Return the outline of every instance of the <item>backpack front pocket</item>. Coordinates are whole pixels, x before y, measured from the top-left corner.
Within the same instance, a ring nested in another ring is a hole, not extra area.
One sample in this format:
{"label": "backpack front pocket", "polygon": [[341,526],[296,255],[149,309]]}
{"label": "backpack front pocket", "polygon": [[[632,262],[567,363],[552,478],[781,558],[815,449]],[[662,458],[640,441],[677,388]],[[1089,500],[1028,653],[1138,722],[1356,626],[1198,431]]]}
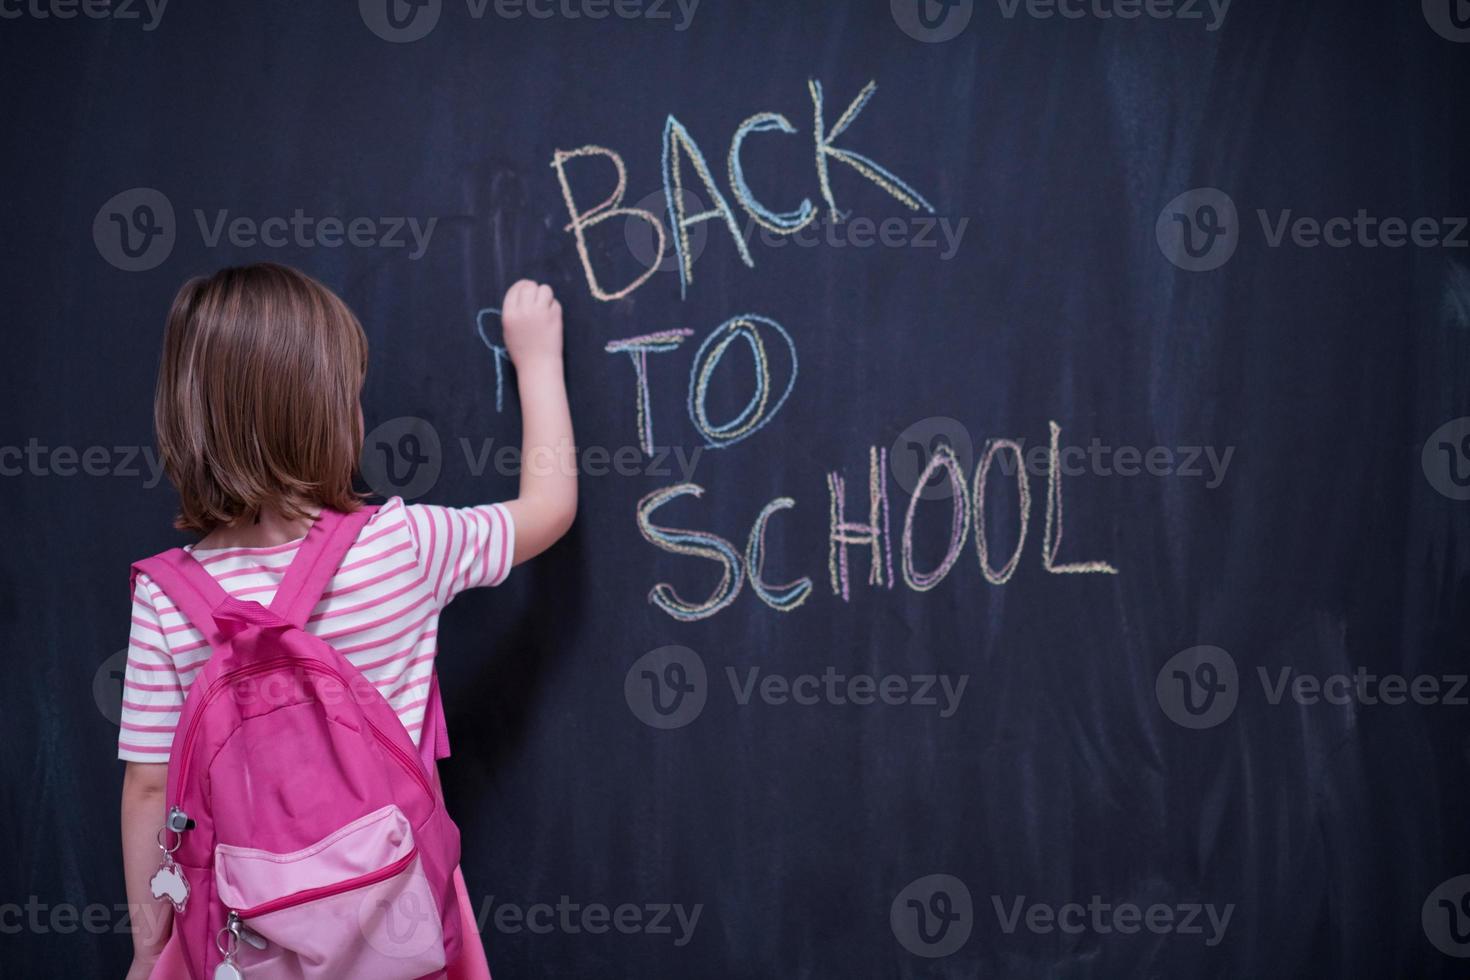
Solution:
{"label": "backpack front pocket", "polygon": [[215,871],[219,897],[241,927],[234,962],[248,980],[325,980],[342,977],[409,980],[434,973],[445,966],[440,913],[420,864],[410,821],[396,805],[390,805],[347,824],[320,841],[298,851],[283,854],[223,844],[215,846]]}

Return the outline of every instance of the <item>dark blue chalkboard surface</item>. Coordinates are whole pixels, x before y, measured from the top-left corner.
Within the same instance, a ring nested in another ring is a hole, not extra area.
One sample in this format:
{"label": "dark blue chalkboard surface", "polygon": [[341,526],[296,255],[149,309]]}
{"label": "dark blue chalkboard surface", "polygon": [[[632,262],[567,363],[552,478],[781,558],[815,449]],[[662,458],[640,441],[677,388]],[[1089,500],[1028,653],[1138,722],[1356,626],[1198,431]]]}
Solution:
{"label": "dark blue chalkboard surface", "polygon": [[440,666],[454,750],[444,780],[464,835],[464,868],[496,977],[1462,977],[1470,950],[1470,638],[1470,17],[1463,0],[891,0],[393,0],[168,4],[0,1],[3,352],[0,356],[1,819],[0,973],[14,977],[121,976],[130,957],[118,838],[117,712],[130,561],[179,541],[152,441],[152,388],[166,304],[185,276],[259,259],[299,265],[343,294],[371,338],[363,487],[413,500],[464,505],[513,495],[520,419],[494,308],[517,277],[551,282],[566,307],[568,376],[582,459],[582,504],[573,534],[498,590],[461,597],[442,622]]}

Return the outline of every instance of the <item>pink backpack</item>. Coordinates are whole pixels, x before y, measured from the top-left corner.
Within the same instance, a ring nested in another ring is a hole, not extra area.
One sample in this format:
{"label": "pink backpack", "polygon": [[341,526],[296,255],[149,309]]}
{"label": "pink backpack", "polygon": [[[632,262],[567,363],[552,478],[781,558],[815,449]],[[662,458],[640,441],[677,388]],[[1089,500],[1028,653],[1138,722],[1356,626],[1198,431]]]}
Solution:
{"label": "pink backpack", "polygon": [[459,955],[461,923],[453,877],[460,855],[460,833],[443,806],[433,762],[436,746],[445,746],[436,680],[432,683],[421,751],[373,684],[326,642],[307,633],[303,626],[373,509],[365,508],[349,515],[324,510],[300,545],[270,607],[230,597],[190,553],[177,548],[136,564],[205,635],[213,653],[191,685],[173,741],[167,779],[168,824],[159,834],[165,857],[152,885],[155,897],[168,897],[175,905],[174,931],[194,980],[350,978],[354,980],[405,980],[436,975]]}

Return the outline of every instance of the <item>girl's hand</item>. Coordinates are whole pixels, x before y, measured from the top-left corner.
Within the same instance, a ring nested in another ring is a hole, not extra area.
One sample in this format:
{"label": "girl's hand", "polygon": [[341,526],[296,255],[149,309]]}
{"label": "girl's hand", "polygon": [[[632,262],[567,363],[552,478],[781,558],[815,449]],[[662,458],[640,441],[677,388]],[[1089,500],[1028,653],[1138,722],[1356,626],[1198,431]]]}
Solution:
{"label": "girl's hand", "polygon": [[501,316],[506,350],[517,369],[521,371],[538,362],[559,362],[562,356],[563,342],[562,308],[550,287],[522,279],[510,287],[503,301]]}

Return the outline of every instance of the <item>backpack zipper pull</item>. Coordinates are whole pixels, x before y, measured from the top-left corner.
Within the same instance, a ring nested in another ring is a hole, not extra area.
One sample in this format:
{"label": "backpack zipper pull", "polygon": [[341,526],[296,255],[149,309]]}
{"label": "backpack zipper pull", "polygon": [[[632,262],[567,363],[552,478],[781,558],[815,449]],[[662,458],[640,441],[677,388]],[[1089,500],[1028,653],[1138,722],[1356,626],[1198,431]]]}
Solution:
{"label": "backpack zipper pull", "polygon": [[267,946],[267,940],[262,936],[245,925],[236,912],[231,911],[229,915],[233,918],[235,934],[257,950],[264,950]]}
{"label": "backpack zipper pull", "polygon": [[228,910],[226,929],[232,933],[237,939],[242,939],[256,949],[263,950],[267,947],[267,940],[262,936],[245,925],[238,912],[234,910]]}
{"label": "backpack zipper pull", "polygon": [[235,958],[241,936],[241,927],[239,918],[235,910],[229,910],[226,924],[216,935],[216,945],[223,958],[222,962],[216,967],[212,974],[213,980],[244,980],[244,972],[235,964]]}
{"label": "backpack zipper pull", "polygon": [[170,807],[165,824],[170,831],[181,834],[186,831],[194,829],[196,823],[176,804]]}
{"label": "backpack zipper pull", "polygon": [[244,925],[238,913],[233,909],[228,911],[226,924],[220,931],[216,938],[216,945],[224,959],[216,968],[213,974],[213,980],[244,980],[244,972],[235,961],[241,939],[256,949],[264,950],[267,944],[264,938]]}

